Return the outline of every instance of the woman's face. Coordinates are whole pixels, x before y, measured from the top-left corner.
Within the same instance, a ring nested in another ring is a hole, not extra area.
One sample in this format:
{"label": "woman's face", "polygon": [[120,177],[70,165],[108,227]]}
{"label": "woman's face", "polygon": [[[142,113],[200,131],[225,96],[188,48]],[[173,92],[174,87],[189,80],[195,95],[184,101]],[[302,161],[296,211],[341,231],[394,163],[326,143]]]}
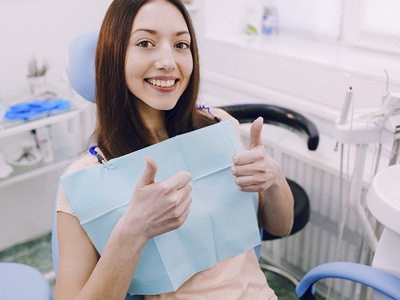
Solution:
{"label": "woman's face", "polygon": [[156,0],[146,4],[140,8],[134,20],[126,56],[125,65],[125,79],[130,91],[145,104],[154,109],[159,110],[169,110],[173,108],[188,85],[193,68],[193,62],[190,47],[191,38],[185,21],[179,10],[169,2]]}

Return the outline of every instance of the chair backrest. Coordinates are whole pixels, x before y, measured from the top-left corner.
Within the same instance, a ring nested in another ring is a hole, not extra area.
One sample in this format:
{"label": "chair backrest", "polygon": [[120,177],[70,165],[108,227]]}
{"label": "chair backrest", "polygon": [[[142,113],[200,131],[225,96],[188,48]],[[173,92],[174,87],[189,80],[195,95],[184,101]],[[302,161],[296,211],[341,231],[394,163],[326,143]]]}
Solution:
{"label": "chair backrest", "polygon": [[[67,55],[66,66],[67,76],[72,88],[81,96],[90,102],[94,102],[95,98],[95,53],[98,36],[98,31],[92,31],[80,35],[76,37],[70,42]],[[58,272],[58,266],[59,254],[57,230],[57,202],[54,206],[52,225],[52,257],[55,274],[56,276]],[[58,194],[59,185],[58,187],[56,195]]]}
{"label": "chair backrest", "polygon": [[67,55],[66,68],[68,78],[72,87],[77,93],[90,102],[95,102],[95,55],[98,36],[98,31],[91,31],[75,37],[70,43]]}
{"label": "chair backrest", "polygon": [[52,257],[53,267],[55,274],[56,277],[58,272],[59,251],[58,241],[57,228],[57,198],[58,192],[57,190],[56,196],[56,200],[54,204],[53,213],[52,226],[51,245]]}

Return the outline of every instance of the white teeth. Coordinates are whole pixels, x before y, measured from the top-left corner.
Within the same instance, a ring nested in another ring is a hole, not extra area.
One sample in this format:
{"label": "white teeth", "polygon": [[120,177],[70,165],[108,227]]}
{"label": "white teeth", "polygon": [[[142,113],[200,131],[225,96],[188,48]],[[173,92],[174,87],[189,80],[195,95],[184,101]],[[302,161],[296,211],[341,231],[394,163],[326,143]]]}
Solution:
{"label": "white teeth", "polygon": [[153,85],[155,86],[164,87],[171,87],[175,84],[175,80],[161,80],[149,79],[148,82]]}

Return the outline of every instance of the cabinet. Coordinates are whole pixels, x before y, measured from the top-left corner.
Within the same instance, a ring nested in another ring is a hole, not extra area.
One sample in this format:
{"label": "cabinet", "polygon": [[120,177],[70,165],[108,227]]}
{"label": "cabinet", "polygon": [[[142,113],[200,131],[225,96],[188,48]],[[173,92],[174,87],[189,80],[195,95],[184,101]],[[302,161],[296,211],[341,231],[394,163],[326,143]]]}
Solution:
{"label": "cabinet", "polygon": [[[11,124],[3,120],[0,124],[0,151],[17,142],[24,139],[34,139],[30,130],[49,126],[52,140],[52,145],[54,158],[52,162],[46,163],[42,160],[38,163],[30,166],[13,166],[14,169],[10,176],[0,179],[0,251],[14,245],[34,239],[51,231],[52,219],[56,193],[59,177],[67,166],[81,155],[88,146],[88,138],[93,130],[93,105],[79,97],[68,88],[64,91],[51,87],[46,88],[44,94],[51,97],[59,97],[70,101],[70,109],[61,113],[26,122],[15,122]],[[33,100],[41,95],[28,95],[15,99],[5,105],[8,106],[12,103],[16,103]]]}
{"label": "cabinet", "polygon": [[46,173],[68,164],[71,160],[75,159],[81,149],[84,136],[84,131],[81,126],[83,113],[87,108],[88,103],[75,97],[72,93],[68,94],[54,88],[49,88],[36,95],[29,95],[19,98],[11,103],[21,103],[39,99],[39,100],[61,98],[70,101],[70,109],[30,121],[11,121],[4,119],[0,124],[0,151],[4,151],[10,144],[16,143],[20,140],[25,139],[33,139],[31,131],[40,128],[47,126],[50,130],[50,134],[52,141],[52,147],[54,158],[52,162],[47,163],[42,160],[34,165],[26,166],[13,166],[13,171],[10,176],[0,179],[0,189],[8,186]]}

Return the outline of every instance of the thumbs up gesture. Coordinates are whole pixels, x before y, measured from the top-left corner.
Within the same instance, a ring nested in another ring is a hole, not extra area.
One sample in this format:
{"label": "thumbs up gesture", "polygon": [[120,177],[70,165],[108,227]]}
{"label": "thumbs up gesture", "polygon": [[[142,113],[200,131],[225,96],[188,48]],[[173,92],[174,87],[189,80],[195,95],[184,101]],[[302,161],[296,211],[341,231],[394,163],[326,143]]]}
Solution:
{"label": "thumbs up gesture", "polygon": [[145,234],[147,239],[166,232],[176,229],[182,225],[188,216],[191,199],[190,195],[192,188],[190,184],[191,175],[187,172],[180,172],[167,179],[158,182],[154,182],[157,171],[157,165],[154,159],[150,157],[145,157],[146,166],[140,179],[136,187],[128,209],[125,216],[131,220],[132,228],[136,233]]}
{"label": "thumbs up gesture", "polygon": [[252,124],[250,131],[250,149],[244,151],[236,154],[233,158],[232,173],[236,178],[236,183],[242,191],[251,192],[260,192],[266,190],[274,184],[276,180],[278,169],[277,163],[268,155],[262,142],[261,135],[263,124],[263,118],[259,116]]}

